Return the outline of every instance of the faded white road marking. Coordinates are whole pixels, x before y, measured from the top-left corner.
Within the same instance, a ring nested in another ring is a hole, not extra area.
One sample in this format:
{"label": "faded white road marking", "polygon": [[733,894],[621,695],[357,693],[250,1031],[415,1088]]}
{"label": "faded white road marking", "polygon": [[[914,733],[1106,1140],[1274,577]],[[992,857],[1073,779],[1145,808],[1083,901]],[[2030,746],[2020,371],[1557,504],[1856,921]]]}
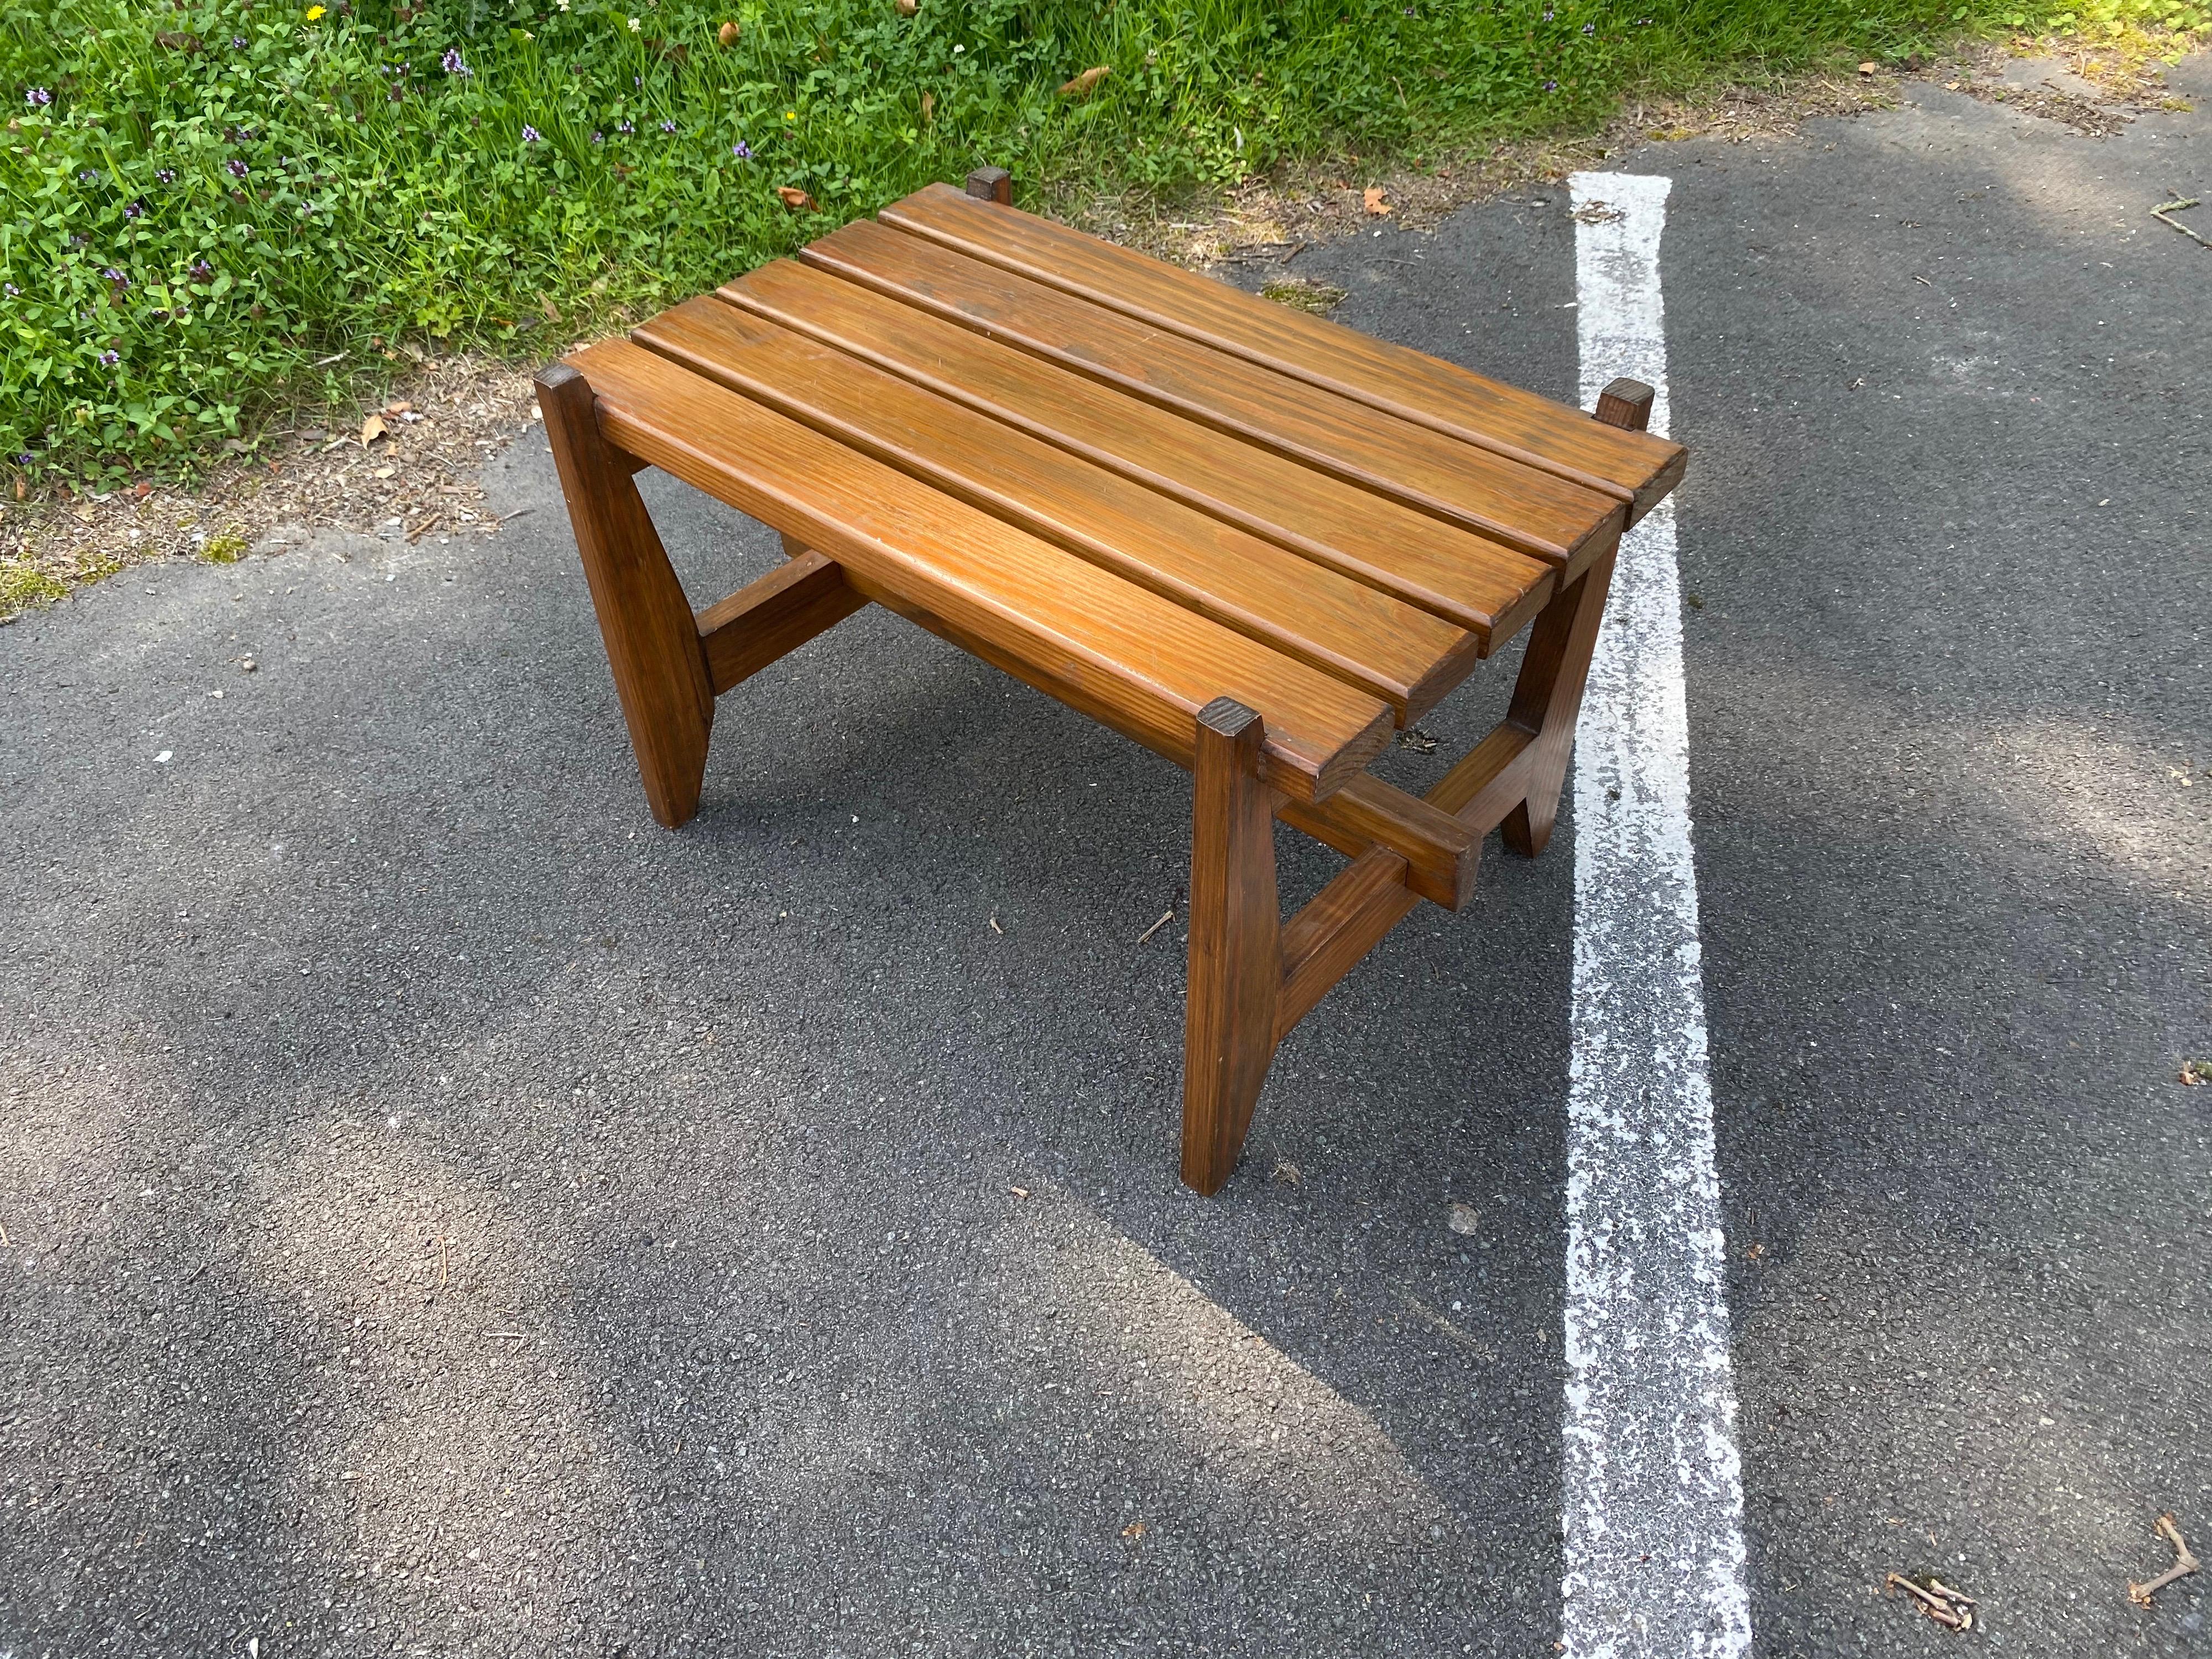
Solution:
{"label": "faded white road marking", "polygon": [[[1575,921],[1568,1148],[1563,1636],[1571,1659],[1682,1659],[1747,1654],[1750,1642],[1739,1471],[1687,777],[1687,744],[1674,518],[1669,501],[1625,538],[1579,725],[1574,769]],[[1607,381],[1626,374],[1656,388],[1651,429],[1668,429],[1668,397],[1658,255],[1670,180],[1644,175],[1581,173],[1570,179],[1576,212],[1582,393],[1588,408]]]}

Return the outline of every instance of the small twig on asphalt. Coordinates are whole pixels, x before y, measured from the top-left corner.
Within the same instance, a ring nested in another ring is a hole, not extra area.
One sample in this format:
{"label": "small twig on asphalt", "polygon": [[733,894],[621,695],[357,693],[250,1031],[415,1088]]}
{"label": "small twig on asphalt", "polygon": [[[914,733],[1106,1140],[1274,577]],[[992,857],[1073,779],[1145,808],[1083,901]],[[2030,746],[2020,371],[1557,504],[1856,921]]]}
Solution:
{"label": "small twig on asphalt", "polygon": [[526,506],[495,518],[493,522],[496,525],[502,525],[513,520],[533,512],[535,507]]}
{"label": "small twig on asphalt", "polygon": [[2169,1540],[2176,1551],[2176,1562],[2168,1571],[2151,1581],[2139,1584],[2130,1581],[2128,1587],[2130,1601],[2141,1607],[2150,1608],[2154,1593],[2182,1577],[2195,1573],[2201,1564],[2190,1550],[2171,1512],[2160,1515],[2154,1527],[2155,1533]]}
{"label": "small twig on asphalt", "polygon": [[1910,1595],[1929,1620],[1962,1633],[1973,1629],[1976,1601],[1929,1577],[1924,1586],[1893,1571],[1887,1576],[1885,1587],[1893,1591],[1901,1589]]}
{"label": "small twig on asphalt", "polygon": [[1145,943],[1173,919],[1174,913],[1171,908],[1139,935],[1136,942],[1140,945]]}
{"label": "small twig on asphalt", "polygon": [[441,1291],[447,1285],[449,1279],[449,1247],[452,1241],[449,1236],[440,1235],[435,1239],[440,1253],[440,1267],[439,1287]]}
{"label": "small twig on asphalt", "polygon": [[2172,214],[2200,205],[2200,198],[2183,198],[2177,195],[2151,210],[2151,216],[2206,247],[2212,247],[2212,241],[2172,217]]}
{"label": "small twig on asphalt", "polygon": [[3,1224],[0,1224],[0,1248],[12,1248],[10,1242]]}

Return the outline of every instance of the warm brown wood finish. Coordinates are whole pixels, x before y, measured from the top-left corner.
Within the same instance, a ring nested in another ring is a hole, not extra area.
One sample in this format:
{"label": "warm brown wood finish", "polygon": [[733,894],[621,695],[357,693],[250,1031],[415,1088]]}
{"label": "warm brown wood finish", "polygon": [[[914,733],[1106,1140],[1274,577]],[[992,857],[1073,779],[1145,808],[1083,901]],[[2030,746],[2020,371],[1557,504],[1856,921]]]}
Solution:
{"label": "warm brown wood finish", "polygon": [[1372,847],[1396,853],[1406,866],[1401,880],[1409,891],[1449,910],[1458,910],[1473,890],[1484,830],[1473,829],[1453,812],[1364,774],[1323,803],[1285,801],[1278,812],[1285,823],[1355,859]]}
{"label": "warm brown wood finish", "polygon": [[903,377],[957,402],[1428,610],[1482,637],[1486,652],[1531,620],[1553,592],[1552,568],[1541,562],[1170,413],[877,294],[789,261],[775,261],[722,288],[720,297]]}
{"label": "warm brown wood finish", "polygon": [[601,428],[618,445],[798,539],[911,606],[996,647],[1111,714],[1115,726],[1188,764],[1190,722],[1221,686],[1269,719],[1263,770],[1271,784],[1301,799],[1328,795],[1359,772],[1388,738],[1391,716],[1380,701],[1242,636],[634,344],[610,341],[571,356],[598,394]]}
{"label": "warm brown wood finish", "polygon": [[1435,703],[1476,665],[1480,641],[1437,617],[1063,452],[819,343],[726,305],[701,298],[678,307],[633,331],[637,342],[1170,599],[1389,702],[1402,722]]}
{"label": "warm brown wood finish", "polygon": [[1235,1166],[1275,1048],[1275,1007],[1281,974],[1271,793],[1258,775],[1263,725],[1261,715],[1230,698],[1210,703],[1196,718],[1182,1171],[1183,1181],[1204,1194],[1217,1192]]}
{"label": "warm brown wood finish", "polygon": [[969,198],[1004,205],[1011,204],[1012,186],[1011,175],[1006,168],[986,167],[971,172],[965,181],[965,193]]}
{"label": "warm brown wood finish", "polygon": [[847,583],[843,568],[821,555],[802,550],[790,562],[697,614],[696,624],[714,695],[718,696],[866,605],[867,600]]}
{"label": "warm brown wood finish", "polygon": [[1503,820],[1502,831],[1507,847],[1524,856],[1535,856],[1547,844],[1556,817],[1584,684],[1601,623],[1613,562],[1610,555],[1568,586],[1538,620],[1528,643],[1507,717],[1507,724],[1531,732],[1534,739],[1521,763],[1527,793]]}
{"label": "warm brown wood finish", "polygon": [[1656,392],[1650,385],[1624,377],[1614,380],[1601,390],[1593,418],[1601,426],[1642,434],[1648,427]]}
{"label": "warm brown wood finish", "polygon": [[1662,439],[1618,434],[1559,404],[1436,358],[1262,299],[1029,214],[1002,210],[943,185],[933,185],[883,210],[882,222],[1158,327],[1169,330],[1577,483],[1636,506],[1634,518],[1665,495],[1680,477],[1686,451]]}
{"label": "warm brown wood finish", "polygon": [[592,388],[574,367],[558,363],[536,376],[537,392],[641,780],[654,817],[667,828],[678,827],[696,813],[714,703],[692,612],[621,453],[603,441],[595,413]]}
{"label": "warm brown wood finish", "polygon": [[[1507,724],[1537,734],[1524,761],[1528,794],[1504,818],[1501,830],[1507,847],[1524,856],[1534,856],[1547,847],[1554,825],[1588,672],[1598,636],[1616,556],[1609,553],[1561,592],[1539,620],[1529,641],[1507,715]],[[1640,430],[1649,421],[1655,394],[1652,387],[1624,377],[1602,389],[1596,419],[1606,425]]]}
{"label": "warm brown wood finish", "polygon": [[1053,289],[869,221],[849,225],[801,251],[801,260],[1279,452],[1561,566],[1569,563],[1587,543],[1618,533],[1625,508],[1615,499],[1176,335],[1168,335]]}
{"label": "warm brown wood finish", "polygon": [[[1529,854],[1550,837],[1621,530],[1680,476],[1681,449],[1644,434],[1654,395],[1629,380],[1606,387],[1596,419],[1012,211],[1004,170],[980,168],[963,193],[939,186],[665,314],[542,374],[538,393],[641,774],[655,817],[673,827],[696,811],[715,697],[872,601],[1188,768],[1194,774],[1182,1177],[1211,1194],[1233,1172],[1278,1042],[1419,902],[1463,906],[1489,830]],[[763,521],[781,535],[787,563],[694,615],[630,477],[651,464]],[[1447,694],[1476,659],[1534,623],[1506,719],[1421,798],[1365,774],[1390,732]],[[1273,836],[1276,818],[1346,855],[1349,865],[1287,922],[1279,914]]]}
{"label": "warm brown wood finish", "polygon": [[1411,910],[1417,901],[1403,883],[1404,860],[1378,847],[1361,855],[1316,896],[1283,930],[1282,985],[1277,1000],[1275,1032],[1278,1042]]}

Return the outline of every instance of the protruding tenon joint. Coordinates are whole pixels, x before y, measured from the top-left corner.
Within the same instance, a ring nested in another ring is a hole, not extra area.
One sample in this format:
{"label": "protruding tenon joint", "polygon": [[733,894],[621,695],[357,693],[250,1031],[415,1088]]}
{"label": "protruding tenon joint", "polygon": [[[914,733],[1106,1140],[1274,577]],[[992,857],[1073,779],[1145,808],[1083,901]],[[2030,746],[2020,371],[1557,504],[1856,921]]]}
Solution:
{"label": "protruding tenon joint", "polygon": [[1004,167],[987,167],[970,172],[965,182],[966,193],[972,198],[996,202],[1002,204],[1011,204],[1011,174]]}
{"label": "protruding tenon joint", "polygon": [[1626,377],[1614,380],[1601,392],[1594,417],[1600,422],[1626,430],[1641,431],[1648,429],[1655,393],[1653,386]]}
{"label": "protruding tenon joint", "polygon": [[1236,738],[1261,719],[1258,713],[1234,699],[1224,696],[1213,700],[1200,711],[1197,720],[1199,725],[1224,738]]}

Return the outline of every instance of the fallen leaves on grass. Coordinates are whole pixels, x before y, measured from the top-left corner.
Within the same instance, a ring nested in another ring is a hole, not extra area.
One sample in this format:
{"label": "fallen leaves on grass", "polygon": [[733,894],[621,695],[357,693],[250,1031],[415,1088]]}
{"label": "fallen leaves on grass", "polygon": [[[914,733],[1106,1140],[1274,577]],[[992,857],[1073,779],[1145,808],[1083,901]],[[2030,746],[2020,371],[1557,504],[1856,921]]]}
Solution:
{"label": "fallen leaves on grass", "polygon": [[1363,192],[1364,212],[1371,216],[1383,216],[1394,211],[1388,199],[1388,191],[1384,186],[1368,186]]}
{"label": "fallen leaves on grass", "polygon": [[738,42],[741,33],[739,24],[734,21],[725,21],[717,31],[717,38],[720,46],[726,48],[732,47]]}
{"label": "fallen leaves on grass", "polygon": [[359,442],[365,448],[379,439],[386,436],[388,429],[381,413],[372,413],[363,420],[359,430]]}
{"label": "fallen leaves on grass", "polygon": [[1079,98],[1087,95],[1109,72],[1109,66],[1101,65],[1085,70],[1060,85],[1058,89],[1060,95],[1072,98]]}
{"label": "fallen leaves on grass", "polygon": [[786,208],[795,212],[812,212],[817,210],[817,205],[814,198],[803,189],[790,185],[777,186],[776,193]]}

